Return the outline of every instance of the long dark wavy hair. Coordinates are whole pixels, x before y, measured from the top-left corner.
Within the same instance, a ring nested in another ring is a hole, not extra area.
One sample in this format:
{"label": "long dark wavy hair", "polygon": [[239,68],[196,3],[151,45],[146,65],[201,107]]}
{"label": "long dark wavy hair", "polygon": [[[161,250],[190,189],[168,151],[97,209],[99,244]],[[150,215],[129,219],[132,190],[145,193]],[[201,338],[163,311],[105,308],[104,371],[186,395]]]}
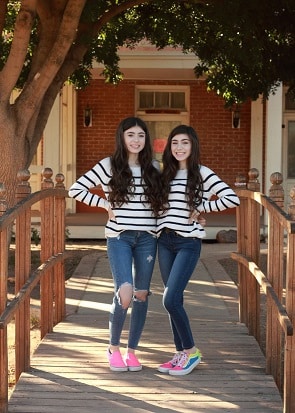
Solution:
{"label": "long dark wavy hair", "polygon": [[203,184],[202,177],[200,173],[200,148],[198,136],[192,127],[185,125],[178,125],[170,132],[165,149],[163,154],[162,189],[163,209],[166,210],[169,206],[168,198],[169,196],[171,181],[174,179],[179,168],[179,163],[172,154],[171,147],[171,142],[174,136],[181,134],[187,135],[191,143],[191,153],[187,160],[187,175],[186,196],[190,210],[193,211],[201,203],[202,199]]}
{"label": "long dark wavy hair", "polygon": [[153,164],[153,155],[150,135],[147,127],[144,121],[136,117],[128,117],[120,122],[116,132],[116,148],[114,153],[111,158],[111,165],[112,177],[109,183],[110,189],[109,200],[112,206],[122,206],[123,203],[128,203],[130,195],[135,191],[134,181],[131,170],[128,163],[128,152],[124,140],[124,132],[134,126],[139,126],[145,133],[145,144],[143,149],[138,155],[138,159],[142,173],[142,183],[144,191],[143,202],[151,205],[154,215],[157,215],[161,206],[160,196],[161,192],[160,187],[160,173]]}

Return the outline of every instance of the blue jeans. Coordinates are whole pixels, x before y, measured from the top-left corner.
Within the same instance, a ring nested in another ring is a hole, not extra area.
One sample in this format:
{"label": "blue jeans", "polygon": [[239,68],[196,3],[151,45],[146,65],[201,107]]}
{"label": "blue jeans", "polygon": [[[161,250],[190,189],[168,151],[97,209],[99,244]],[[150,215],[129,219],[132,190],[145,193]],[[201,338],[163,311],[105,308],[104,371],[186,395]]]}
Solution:
{"label": "blue jeans", "polygon": [[183,305],[183,300],[184,291],[190,279],[200,256],[202,241],[197,238],[188,238],[177,235],[174,231],[164,229],[159,237],[158,246],[158,257],[160,270],[163,283],[165,287],[163,298],[163,304],[168,313],[176,350],[179,351],[190,349],[195,345],[188,317]]}
{"label": "blue jeans", "polygon": [[122,308],[119,297],[119,289],[124,284],[131,284],[133,287],[134,295],[132,307],[128,343],[129,348],[136,349],[138,345],[144,326],[146,318],[148,306],[148,296],[145,301],[136,299],[136,290],[145,291],[149,294],[151,280],[155,262],[157,247],[157,241],[156,237],[149,233],[144,231],[138,231],[126,230],[117,237],[111,237],[107,238],[107,247],[110,266],[114,282],[114,295],[110,315],[110,345],[119,346],[121,336],[128,309]]}

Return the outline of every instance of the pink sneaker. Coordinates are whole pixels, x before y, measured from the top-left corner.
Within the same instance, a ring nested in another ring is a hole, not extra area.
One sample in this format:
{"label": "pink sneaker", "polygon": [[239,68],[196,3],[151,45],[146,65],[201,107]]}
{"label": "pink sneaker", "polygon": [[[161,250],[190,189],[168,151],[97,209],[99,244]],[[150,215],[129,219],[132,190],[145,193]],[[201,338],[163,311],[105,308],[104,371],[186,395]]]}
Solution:
{"label": "pink sneaker", "polygon": [[129,371],[138,371],[142,370],[142,366],[138,360],[134,353],[127,353],[124,359]]}
{"label": "pink sneaker", "polygon": [[107,353],[107,357],[109,361],[110,366],[110,370],[114,371],[123,372],[128,371],[128,368],[123,360],[122,356],[119,350],[113,352],[112,354],[108,348]]}
{"label": "pink sneaker", "polygon": [[178,364],[179,360],[180,360],[181,354],[182,353],[178,352],[174,354],[173,358],[169,361],[165,363],[164,363],[158,367],[158,371],[163,373],[167,373]]}

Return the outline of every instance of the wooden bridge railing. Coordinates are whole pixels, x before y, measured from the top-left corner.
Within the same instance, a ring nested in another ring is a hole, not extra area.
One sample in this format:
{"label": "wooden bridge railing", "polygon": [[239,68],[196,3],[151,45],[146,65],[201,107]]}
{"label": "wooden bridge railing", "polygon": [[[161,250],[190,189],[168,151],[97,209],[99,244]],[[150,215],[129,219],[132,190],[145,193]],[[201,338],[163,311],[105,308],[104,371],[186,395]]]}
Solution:
{"label": "wooden bridge railing", "polygon": [[[53,330],[54,325],[61,321],[65,315],[65,284],[63,260],[74,253],[65,250],[65,198],[68,196],[63,184],[64,178],[62,174],[57,174],[55,186],[51,178],[53,174],[51,168],[45,168],[43,172],[42,190],[32,194],[29,182],[30,172],[26,170],[22,171],[18,174],[18,184],[16,190],[16,198],[17,204],[12,208],[7,210],[4,185],[0,182],[0,378],[0,413],[8,413],[8,339],[7,328],[9,323],[14,319],[15,323],[15,382],[19,379],[21,373],[28,370],[30,366],[30,295],[40,281],[41,338]],[[32,274],[31,269],[31,207],[40,201],[41,249],[40,253],[41,265]],[[11,231],[14,224],[15,228],[15,296],[9,303],[7,298],[8,266],[9,249],[11,238]]]}
{"label": "wooden bridge railing", "polygon": [[[282,209],[284,205],[284,197],[281,184],[282,180],[281,174],[277,173],[272,174],[271,179],[272,184],[269,197],[259,192],[258,172],[254,167],[249,173],[249,182],[247,183],[243,180],[237,183],[236,191],[242,201],[237,211],[237,252],[232,254],[232,258],[238,262],[239,291],[240,295],[240,321],[246,324],[250,332],[261,345],[260,329],[261,313],[260,308],[261,293],[266,295],[266,374],[272,374],[282,394],[284,405],[284,413],[295,413],[295,336],[294,332],[295,322],[295,189],[290,192],[291,202],[287,213]],[[261,216],[267,217],[267,268],[265,273],[261,270],[260,265]]]}

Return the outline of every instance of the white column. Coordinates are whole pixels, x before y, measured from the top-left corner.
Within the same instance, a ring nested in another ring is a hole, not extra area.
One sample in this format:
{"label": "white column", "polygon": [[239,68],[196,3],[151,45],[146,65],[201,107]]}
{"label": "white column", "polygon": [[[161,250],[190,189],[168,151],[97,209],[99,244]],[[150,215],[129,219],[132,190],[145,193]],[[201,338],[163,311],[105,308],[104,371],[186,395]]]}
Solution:
{"label": "white column", "polygon": [[46,126],[44,130],[43,153],[43,167],[50,167],[53,171],[53,181],[56,174],[60,172],[59,170],[60,164],[59,160],[60,156],[60,99],[59,95],[58,95],[51,110]]}
{"label": "white column", "polygon": [[257,168],[259,172],[259,181],[262,189],[263,187],[263,181],[262,183],[263,175],[263,106],[262,97],[251,103],[251,133],[250,156],[250,168]]}
{"label": "white column", "polygon": [[282,126],[283,120],[282,113],[283,93],[283,89],[282,84],[277,90],[275,95],[270,95],[269,99],[267,103],[266,120],[266,148],[265,159],[266,163],[265,172],[265,193],[268,194],[271,185],[270,180],[270,175],[274,172],[282,172]]}
{"label": "white column", "polygon": [[[60,171],[65,175],[65,186],[67,190],[76,179],[76,140],[77,136],[76,119],[76,92],[72,84],[64,86],[61,98],[62,100],[62,108],[60,114],[61,118],[60,137]],[[66,213],[75,213],[76,202],[71,198],[66,200]]]}

